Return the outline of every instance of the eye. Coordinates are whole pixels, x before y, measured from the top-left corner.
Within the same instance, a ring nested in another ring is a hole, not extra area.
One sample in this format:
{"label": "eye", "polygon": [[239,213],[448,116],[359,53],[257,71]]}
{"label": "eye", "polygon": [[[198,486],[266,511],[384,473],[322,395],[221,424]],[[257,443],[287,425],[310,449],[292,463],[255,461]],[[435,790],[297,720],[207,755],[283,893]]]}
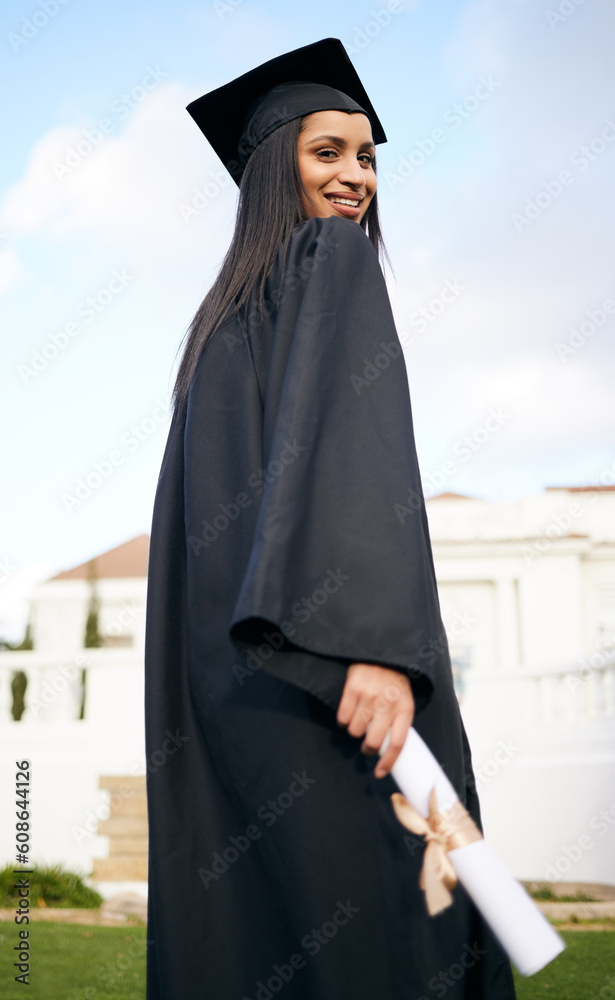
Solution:
{"label": "eye", "polygon": [[[325,160],[328,159],[330,160],[338,156],[338,151],[334,148],[328,147],[316,151],[316,156]],[[375,155],[370,153],[365,152],[358,154],[357,160],[368,167],[373,167],[375,163]]]}

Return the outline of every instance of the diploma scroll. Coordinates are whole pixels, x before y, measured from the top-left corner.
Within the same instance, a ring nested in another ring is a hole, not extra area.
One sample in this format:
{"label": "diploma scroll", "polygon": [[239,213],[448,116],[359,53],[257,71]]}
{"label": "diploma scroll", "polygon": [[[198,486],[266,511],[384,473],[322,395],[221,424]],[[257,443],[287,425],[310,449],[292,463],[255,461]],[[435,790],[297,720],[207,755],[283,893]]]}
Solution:
{"label": "diploma scroll", "polygon": [[[527,977],[535,974],[564,950],[565,944],[539,910],[524,888],[511,874],[486,842],[471,820],[465,827],[475,831],[464,836],[464,823],[458,824],[457,819],[467,815],[453,787],[434,756],[415,729],[411,727],[401,752],[390,773],[413,809],[394,799],[395,810],[400,821],[416,832],[422,833],[428,816],[434,824],[432,829],[448,831],[448,843],[455,843],[455,826],[464,845],[447,849],[444,855],[444,865],[449,865],[521,974]],[[428,845],[443,838],[427,830]],[[447,881],[444,873],[439,891],[448,897]],[[388,732],[379,752],[384,753],[391,737]],[[456,817],[454,825],[447,824],[447,816]],[[434,869],[433,859],[427,867],[429,880],[429,868]],[[448,904],[439,902],[439,910]]]}

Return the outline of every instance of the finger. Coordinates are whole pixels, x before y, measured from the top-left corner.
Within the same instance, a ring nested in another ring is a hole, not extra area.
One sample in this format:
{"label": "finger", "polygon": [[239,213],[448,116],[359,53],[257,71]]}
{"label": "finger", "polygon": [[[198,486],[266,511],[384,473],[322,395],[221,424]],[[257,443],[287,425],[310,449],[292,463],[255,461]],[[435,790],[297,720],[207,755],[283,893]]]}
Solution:
{"label": "finger", "polygon": [[368,728],[367,734],[361,749],[365,754],[371,754],[378,751],[389,729],[393,727],[394,720],[401,714],[409,715],[408,728],[412,723],[414,712],[414,701],[411,692],[405,692],[395,685],[390,685],[385,692],[387,711],[375,712],[374,717]]}
{"label": "finger", "polygon": [[388,719],[388,726],[392,724],[393,719],[398,712],[409,707],[415,703],[410,688],[409,683],[403,686],[396,683],[390,683],[384,690],[379,693],[374,703],[375,714],[379,714]]}
{"label": "finger", "polygon": [[362,699],[360,699],[355,711],[347,727],[347,731],[351,736],[359,737],[364,735],[373,718],[373,713],[370,706]]}
{"label": "finger", "polygon": [[391,728],[391,740],[389,745],[375,768],[374,773],[377,778],[381,778],[388,774],[396,761],[404,745],[412,721],[413,713],[413,709],[408,709],[396,715]]}
{"label": "finger", "polygon": [[359,694],[351,689],[346,683],[343,690],[342,697],[339,704],[336,718],[338,723],[343,726],[347,726],[354,714],[359,700]]}
{"label": "finger", "polygon": [[370,755],[378,753],[379,749],[383,742],[387,732],[392,725],[392,720],[389,716],[381,715],[379,716],[374,716],[368,727],[361,749],[362,752]]}
{"label": "finger", "polygon": [[410,710],[397,715],[391,727],[391,739],[386,751],[381,757],[374,771],[376,777],[380,778],[385,776],[391,769],[395,763],[404,745],[411,722],[411,715]]}

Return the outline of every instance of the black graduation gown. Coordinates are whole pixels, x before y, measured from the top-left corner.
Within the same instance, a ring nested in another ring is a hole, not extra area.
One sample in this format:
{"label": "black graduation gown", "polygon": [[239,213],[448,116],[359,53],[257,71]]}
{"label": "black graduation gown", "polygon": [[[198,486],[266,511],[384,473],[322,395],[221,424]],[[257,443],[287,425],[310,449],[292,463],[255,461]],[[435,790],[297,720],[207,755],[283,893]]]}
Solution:
{"label": "black graduation gown", "polygon": [[468,745],[457,703],[441,616],[413,434],[407,376],[384,281],[373,247],[357,223],[339,218],[314,218],[294,229],[284,273],[280,254],[267,283],[264,308],[228,320],[206,343],[190,390],[187,410],[173,417],[157,489],[150,546],[146,642],[146,737],[149,831],[148,1000],[269,1000],[279,994],[288,1000],[433,1000],[508,1000],[514,996],[510,964],[460,885],[454,891],[454,905],[430,919],[418,881],[425,844],[397,821],[388,797],[397,789],[393,778],[374,779],[375,762],[334,719],[349,662],[382,664],[409,674],[417,703],[416,725],[479,826],[480,816]]}

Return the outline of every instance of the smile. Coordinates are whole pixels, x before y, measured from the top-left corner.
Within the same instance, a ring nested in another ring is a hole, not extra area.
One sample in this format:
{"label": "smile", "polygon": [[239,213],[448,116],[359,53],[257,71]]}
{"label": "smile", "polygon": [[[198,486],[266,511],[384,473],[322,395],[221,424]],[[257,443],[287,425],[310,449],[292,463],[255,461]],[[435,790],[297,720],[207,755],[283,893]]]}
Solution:
{"label": "smile", "polygon": [[329,200],[336,204],[348,205],[352,207],[357,207],[360,200],[356,199],[343,198],[332,196]]}

